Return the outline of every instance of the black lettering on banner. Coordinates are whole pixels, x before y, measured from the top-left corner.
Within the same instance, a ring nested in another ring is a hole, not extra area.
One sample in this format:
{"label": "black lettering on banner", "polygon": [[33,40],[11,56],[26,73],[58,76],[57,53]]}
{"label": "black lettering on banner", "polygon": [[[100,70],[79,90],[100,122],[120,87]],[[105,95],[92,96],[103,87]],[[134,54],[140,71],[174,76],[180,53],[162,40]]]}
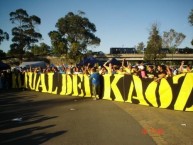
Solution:
{"label": "black lettering on banner", "polygon": [[[103,75],[103,85],[104,87],[100,90],[103,90],[101,98],[104,99],[131,103],[161,108],[165,108],[174,110],[187,111],[193,111],[193,73],[183,74],[177,75],[171,78],[161,79],[160,82],[156,82],[150,79],[142,79],[137,76],[131,75],[121,75],[117,74],[113,75]],[[91,97],[91,91],[89,78],[86,74],[72,75],[62,74],[56,73],[40,74],[36,74],[28,71],[25,75],[25,87],[32,90],[50,93],[54,94],[67,95],[71,95],[83,97]]]}

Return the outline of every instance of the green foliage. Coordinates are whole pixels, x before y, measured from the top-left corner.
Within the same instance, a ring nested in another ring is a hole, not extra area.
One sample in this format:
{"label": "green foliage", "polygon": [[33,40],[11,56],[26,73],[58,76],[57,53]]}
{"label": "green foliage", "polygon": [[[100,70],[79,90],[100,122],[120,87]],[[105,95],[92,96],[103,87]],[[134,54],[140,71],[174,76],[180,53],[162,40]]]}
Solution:
{"label": "green foliage", "polygon": [[60,18],[56,24],[57,31],[51,31],[49,34],[49,35],[51,39],[52,45],[55,51],[61,54],[68,54],[68,57],[74,59],[79,58],[78,56],[83,54],[83,53],[87,51],[87,47],[93,45],[99,45],[100,43],[100,39],[93,34],[96,32],[96,28],[94,24],[90,22],[88,18],[82,16],[85,14],[83,12],[79,12],[79,14],[75,14],[71,12],[70,12],[64,17]]}
{"label": "green foliage", "polygon": [[48,34],[51,40],[52,48],[52,52],[57,55],[66,54],[68,50],[67,45],[67,41],[66,39],[62,37],[61,33],[57,31],[50,31],[52,32],[48,32],[50,33]]}
{"label": "green foliage", "polygon": [[144,57],[145,60],[150,62],[154,62],[156,65],[156,61],[159,59],[163,59],[161,58],[165,57],[165,54],[161,53],[160,49],[162,48],[162,39],[160,35],[159,36],[159,32],[156,24],[153,24],[151,29],[150,34],[149,41],[147,42],[147,46]]}
{"label": "green foliage", "polygon": [[23,56],[28,49],[30,49],[31,45],[34,44],[39,41],[42,37],[42,35],[35,30],[35,26],[41,24],[41,19],[38,17],[34,15],[30,16],[28,14],[25,10],[21,9],[17,9],[15,12],[11,12],[10,15],[10,21],[17,26],[12,29],[12,36],[13,34],[12,42],[13,42],[10,46],[11,48],[10,53],[15,55],[15,56],[19,57],[22,62],[22,60]]}
{"label": "green foliage", "polygon": [[188,19],[189,23],[193,26],[193,9],[192,9],[189,15]]}
{"label": "green foliage", "polygon": [[24,55],[24,57],[30,59],[34,57],[34,54],[32,52],[26,51]]}
{"label": "green foliage", "polygon": [[5,40],[9,40],[9,35],[6,31],[5,33],[1,28],[0,31],[0,45],[2,41],[3,42]]}
{"label": "green foliage", "polygon": [[138,53],[142,53],[144,49],[145,46],[143,42],[139,42],[141,43],[138,43],[137,47],[137,51]]}
{"label": "green foliage", "polygon": [[44,56],[48,55],[50,52],[50,46],[48,46],[48,45],[44,43],[40,43],[40,46],[36,45],[35,45],[31,47],[31,51],[33,55]]}
{"label": "green foliage", "polygon": [[4,52],[2,52],[4,51],[0,49],[0,59],[5,58],[6,57],[6,53]]}
{"label": "green foliage", "polygon": [[[189,15],[188,19],[190,24],[193,26],[193,9],[192,9]],[[192,38],[191,44],[193,47],[193,40]]]}

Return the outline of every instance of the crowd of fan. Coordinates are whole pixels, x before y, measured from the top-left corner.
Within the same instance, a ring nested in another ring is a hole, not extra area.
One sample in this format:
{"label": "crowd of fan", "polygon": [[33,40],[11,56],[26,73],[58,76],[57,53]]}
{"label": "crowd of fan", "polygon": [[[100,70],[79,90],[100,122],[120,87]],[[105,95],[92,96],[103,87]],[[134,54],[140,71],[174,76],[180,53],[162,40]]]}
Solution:
{"label": "crowd of fan", "polygon": [[[164,65],[158,64],[160,65],[146,65],[142,62],[140,62],[134,65],[132,65],[126,60],[124,58],[121,65],[113,65],[110,60],[106,61],[102,66],[98,66],[96,63],[93,67],[92,65],[88,63],[87,65],[83,66],[79,66],[73,65],[71,64],[67,66],[63,65],[53,66],[47,65],[47,67],[45,68],[37,67],[31,68],[19,68],[11,70],[1,71],[0,76],[0,89],[7,89],[11,88],[12,84],[12,74],[14,74],[16,81],[18,78],[18,76],[21,80],[22,85],[24,82],[24,73],[27,72],[34,72],[39,74],[44,73],[50,73],[73,74],[84,74],[89,75],[93,72],[90,69],[95,68],[100,75],[109,74],[114,74],[131,75],[135,75],[145,79],[147,78],[151,78],[155,81],[159,82],[160,79],[165,78],[171,77],[178,74],[183,73],[193,72],[192,66],[188,64],[189,65],[184,66],[184,61],[182,61],[179,67]],[[17,81],[16,84],[19,86]]]}

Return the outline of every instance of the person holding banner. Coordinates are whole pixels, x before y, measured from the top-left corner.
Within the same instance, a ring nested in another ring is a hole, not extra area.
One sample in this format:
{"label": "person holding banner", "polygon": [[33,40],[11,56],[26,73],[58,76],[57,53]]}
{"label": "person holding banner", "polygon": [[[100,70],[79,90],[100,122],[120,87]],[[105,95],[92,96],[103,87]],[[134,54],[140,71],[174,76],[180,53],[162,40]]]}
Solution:
{"label": "person holding banner", "polygon": [[156,76],[155,81],[159,82],[162,78],[165,78],[167,74],[166,69],[164,65],[158,65],[157,68],[157,72]]}
{"label": "person holding banner", "polygon": [[96,73],[96,68],[92,68],[91,71],[90,79],[92,91],[92,97],[94,97],[93,100],[95,100],[99,99],[100,85],[100,75],[97,71]]}
{"label": "person holding banner", "polygon": [[153,79],[154,79],[155,75],[156,77],[156,71],[155,73],[154,66],[153,65],[149,65],[148,67],[147,65],[147,77]]}

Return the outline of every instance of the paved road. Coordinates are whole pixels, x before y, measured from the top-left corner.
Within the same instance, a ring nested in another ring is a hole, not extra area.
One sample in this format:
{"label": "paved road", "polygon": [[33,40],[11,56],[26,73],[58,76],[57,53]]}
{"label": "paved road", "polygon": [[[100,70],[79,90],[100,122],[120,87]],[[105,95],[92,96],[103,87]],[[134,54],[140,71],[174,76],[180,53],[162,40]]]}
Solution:
{"label": "paved road", "polygon": [[[32,91],[0,91],[0,145],[40,145],[38,144],[46,145],[149,145],[153,144],[164,145],[193,145],[193,112],[186,112],[162,109],[127,103],[102,100],[93,101],[91,98],[83,98],[68,96],[62,96],[36,92]],[[12,120],[16,118],[22,118],[22,121]]]}
{"label": "paved road", "polygon": [[[68,96],[61,96],[29,91],[16,91],[0,92],[0,113],[1,117],[0,124],[0,144],[3,145],[37,145],[41,144],[46,145],[144,145],[142,144],[154,145],[155,143],[150,136],[143,133],[143,129],[136,120],[111,101],[99,100],[95,101],[89,98],[80,98]],[[22,119],[21,121],[13,120],[16,119]]]}
{"label": "paved road", "polygon": [[135,119],[147,132],[153,139],[156,143],[158,145],[193,145],[193,112],[187,112],[179,111],[164,109],[157,108],[139,105],[126,103],[114,102],[117,105],[125,111]]}

